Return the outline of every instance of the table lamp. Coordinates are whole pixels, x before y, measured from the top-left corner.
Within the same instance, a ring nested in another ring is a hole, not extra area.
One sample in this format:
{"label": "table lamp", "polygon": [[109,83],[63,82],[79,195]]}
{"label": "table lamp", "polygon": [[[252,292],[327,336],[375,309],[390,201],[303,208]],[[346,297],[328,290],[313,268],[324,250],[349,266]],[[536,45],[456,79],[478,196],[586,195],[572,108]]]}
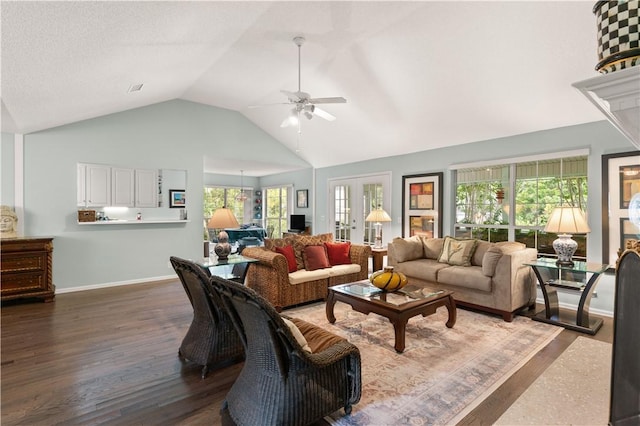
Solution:
{"label": "table lamp", "polygon": [[590,229],[580,208],[564,206],[555,208],[552,213],[545,227],[545,232],[558,233],[558,238],[554,241],[552,245],[558,257],[556,264],[559,266],[566,266],[571,267],[575,264],[571,259],[579,244],[570,237],[574,234],[590,233]]}
{"label": "table lamp", "polygon": [[228,257],[231,252],[231,246],[229,243],[229,238],[228,234],[225,230],[225,228],[236,228],[240,225],[230,209],[223,207],[224,208],[217,209],[207,223],[207,228],[220,229],[218,236],[218,242],[214,248],[214,251],[220,261],[228,260]]}
{"label": "table lamp", "polygon": [[374,222],[375,234],[375,241],[374,248],[382,248],[382,222],[391,222],[391,217],[381,207],[376,209],[372,210],[366,218],[365,221],[370,222]]}

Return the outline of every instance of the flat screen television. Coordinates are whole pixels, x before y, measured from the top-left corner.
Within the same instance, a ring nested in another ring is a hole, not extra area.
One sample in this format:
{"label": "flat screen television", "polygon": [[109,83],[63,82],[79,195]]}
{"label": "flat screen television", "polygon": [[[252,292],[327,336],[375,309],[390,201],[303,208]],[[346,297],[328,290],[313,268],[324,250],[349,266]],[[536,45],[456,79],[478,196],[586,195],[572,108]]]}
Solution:
{"label": "flat screen television", "polygon": [[296,231],[304,231],[306,227],[305,222],[305,215],[293,214],[294,215],[290,215],[290,229]]}

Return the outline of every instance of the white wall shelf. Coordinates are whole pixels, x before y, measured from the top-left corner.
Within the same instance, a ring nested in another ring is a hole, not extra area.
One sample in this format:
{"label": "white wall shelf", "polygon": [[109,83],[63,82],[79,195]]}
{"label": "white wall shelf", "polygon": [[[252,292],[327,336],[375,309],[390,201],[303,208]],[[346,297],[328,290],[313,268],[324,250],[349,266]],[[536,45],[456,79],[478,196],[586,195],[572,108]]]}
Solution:
{"label": "white wall shelf", "polygon": [[107,220],[91,222],[77,222],[78,225],[96,225],[100,226],[113,225],[124,225],[147,224],[158,224],[189,223],[191,220],[183,220],[161,219],[155,220]]}

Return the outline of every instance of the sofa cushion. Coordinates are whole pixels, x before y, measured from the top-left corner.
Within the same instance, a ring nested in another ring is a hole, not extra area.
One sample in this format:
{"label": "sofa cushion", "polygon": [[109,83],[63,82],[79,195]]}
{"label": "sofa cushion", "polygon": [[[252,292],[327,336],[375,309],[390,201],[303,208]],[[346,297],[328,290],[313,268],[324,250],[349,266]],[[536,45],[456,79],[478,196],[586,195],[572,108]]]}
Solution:
{"label": "sofa cushion", "polygon": [[491,292],[492,286],[492,279],[484,275],[481,267],[475,266],[466,267],[462,266],[451,266],[438,271],[438,283],[467,288],[487,292]]}
{"label": "sofa cushion", "polygon": [[442,251],[442,249],[444,242],[444,238],[422,238],[423,244],[424,257],[428,259],[433,259],[437,260],[439,256]]}
{"label": "sofa cushion", "polygon": [[394,238],[392,242],[394,247],[395,260],[400,263],[422,258],[423,256],[423,244],[420,237],[416,236],[408,238],[400,238],[398,237]]}
{"label": "sofa cushion", "polygon": [[265,239],[264,242],[264,248],[268,250],[275,251],[275,247],[283,247],[287,245],[293,245],[292,239],[289,237],[284,238],[270,239]]}
{"label": "sofa cushion", "polygon": [[473,255],[471,259],[471,266],[482,266],[485,253],[492,247],[495,245],[487,241],[477,240],[476,248]]}
{"label": "sofa cushion", "polygon": [[289,283],[293,285],[314,281],[321,280],[329,278],[329,267],[324,269],[319,269],[312,271],[308,271],[304,269],[298,270],[294,272],[288,274]]}
{"label": "sofa cushion", "polygon": [[297,271],[297,264],[294,252],[293,245],[287,245],[282,247],[275,247],[276,252],[284,255],[287,260],[288,268],[289,273]]}
{"label": "sofa cushion", "polygon": [[457,239],[447,236],[444,241],[443,248],[438,259],[439,262],[457,266],[471,266],[471,258],[475,250],[477,240],[473,239]]}
{"label": "sofa cushion", "polygon": [[359,273],[361,269],[360,264],[346,264],[344,265],[335,265],[328,269],[329,275],[331,277]]}
{"label": "sofa cushion", "polygon": [[341,243],[325,242],[324,244],[326,248],[329,261],[330,265],[334,266],[339,265],[351,264],[350,252],[351,244],[350,242]]}
{"label": "sofa cushion", "polygon": [[333,234],[329,233],[312,236],[297,235],[290,237],[293,245],[296,258],[297,265],[299,270],[305,268],[304,263],[303,255],[304,249],[307,245],[322,245],[326,242],[333,242]]}
{"label": "sofa cushion", "polygon": [[296,325],[307,341],[312,353],[318,353],[336,344],[346,340],[346,339],[330,332],[316,325],[297,318],[291,318],[291,321]]}
{"label": "sofa cushion", "polygon": [[312,351],[308,344],[307,340],[302,333],[298,327],[290,320],[284,317],[281,317],[282,319],[289,329],[291,333],[299,345],[307,352],[311,353]]}
{"label": "sofa cushion", "polygon": [[319,269],[330,268],[331,266],[328,259],[326,249],[324,245],[309,245],[304,248],[303,255],[305,269],[308,271],[313,271]]}
{"label": "sofa cushion", "polygon": [[496,246],[492,246],[485,252],[482,263],[482,271],[485,276],[490,277],[494,275],[497,263],[502,258],[503,254],[500,248]]}
{"label": "sofa cushion", "polygon": [[432,259],[418,259],[413,261],[401,263],[394,266],[394,271],[403,273],[408,277],[415,277],[426,281],[437,282],[438,271],[450,267],[448,264],[440,263],[436,260]]}

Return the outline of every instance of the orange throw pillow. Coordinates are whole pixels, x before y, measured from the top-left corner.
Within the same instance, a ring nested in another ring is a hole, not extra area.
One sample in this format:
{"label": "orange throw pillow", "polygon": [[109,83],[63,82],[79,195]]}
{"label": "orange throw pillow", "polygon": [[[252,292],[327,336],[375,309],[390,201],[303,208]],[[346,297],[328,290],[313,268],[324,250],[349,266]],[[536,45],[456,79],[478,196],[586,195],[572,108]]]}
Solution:
{"label": "orange throw pillow", "polygon": [[304,248],[303,255],[305,269],[308,271],[311,271],[319,269],[330,268],[331,266],[328,259],[326,249],[323,245],[309,245]]}
{"label": "orange throw pillow", "polygon": [[288,245],[281,247],[275,247],[276,252],[284,255],[287,260],[288,268],[288,272],[291,273],[297,271],[297,265],[294,250],[292,245]]}
{"label": "orange throw pillow", "polygon": [[352,264],[349,253],[350,253],[350,242],[340,243],[325,242],[324,244],[326,248],[329,262],[333,266],[335,265]]}

